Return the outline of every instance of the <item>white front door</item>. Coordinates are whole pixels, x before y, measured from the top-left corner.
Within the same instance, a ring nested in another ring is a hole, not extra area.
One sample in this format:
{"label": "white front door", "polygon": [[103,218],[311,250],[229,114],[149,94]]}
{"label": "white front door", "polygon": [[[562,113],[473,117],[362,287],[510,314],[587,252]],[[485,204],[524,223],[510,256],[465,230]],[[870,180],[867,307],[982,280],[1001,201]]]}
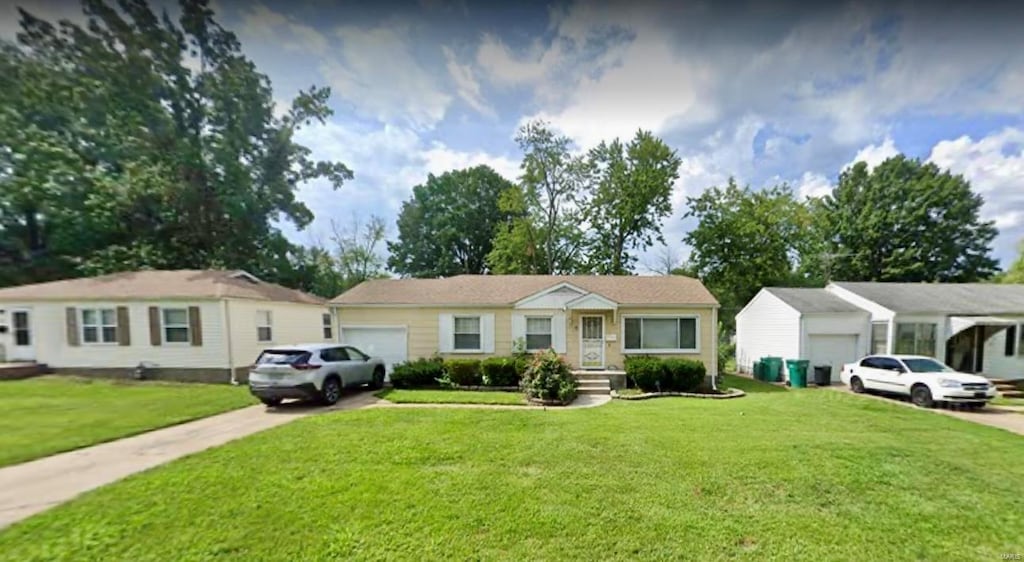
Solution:
{"label": "white front door", "polygon": [[581,316],[581,357],[580,366],[585,369],[599,369],[605,367],[603,320],[603,316]]}
{"label": "white front door", "polygon": [[13,361],[35,361],[34,344],[34,334],[32,330],[31,315],[30,311],[25,309],[19,310],[12,310],[10,328],[11,332],[10,339],[12,346],[11,352],[8,355],[8,360]]}

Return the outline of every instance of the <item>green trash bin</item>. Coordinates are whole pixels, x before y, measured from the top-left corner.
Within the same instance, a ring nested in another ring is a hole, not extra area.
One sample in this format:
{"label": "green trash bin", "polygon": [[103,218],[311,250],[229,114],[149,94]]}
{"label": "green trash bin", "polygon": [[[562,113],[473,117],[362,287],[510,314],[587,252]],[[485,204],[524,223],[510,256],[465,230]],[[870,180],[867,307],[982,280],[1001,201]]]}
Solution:
{"label": "green trash bin", "polygon": [[786,364],[788,372],[790,384],[791,388],[807,388],[807,376],[809,361],[807,360],[787,360]]}
{"label": "green trash bin", "polygon": [[781,381],[782,368],[783,362],[782,358],[778,357],[764,357],[762,360],[764,377],[763,380],[767,382],[777,382]]}
{"label": "green trash bin", "polygon": [[753,364],[752,373],[754,380],[763,380],[763,366],[760,361],[756,361]]}

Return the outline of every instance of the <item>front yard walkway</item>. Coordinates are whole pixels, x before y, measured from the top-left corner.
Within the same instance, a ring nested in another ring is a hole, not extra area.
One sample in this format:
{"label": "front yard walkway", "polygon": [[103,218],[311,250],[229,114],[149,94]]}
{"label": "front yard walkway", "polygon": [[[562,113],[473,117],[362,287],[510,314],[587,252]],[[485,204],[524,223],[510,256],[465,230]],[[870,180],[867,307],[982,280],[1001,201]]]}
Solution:
{"label": "front yard walkway", "polygon": [[157,430],[0,469],[0,529],[6,526],[69,500],[82,493],[167,462],[188,455],[319,412],[361,408],[377,400],[370,392],[365,392],[345,397],[331,408],[321,408],[298,404],[268,409],[261,404]]}

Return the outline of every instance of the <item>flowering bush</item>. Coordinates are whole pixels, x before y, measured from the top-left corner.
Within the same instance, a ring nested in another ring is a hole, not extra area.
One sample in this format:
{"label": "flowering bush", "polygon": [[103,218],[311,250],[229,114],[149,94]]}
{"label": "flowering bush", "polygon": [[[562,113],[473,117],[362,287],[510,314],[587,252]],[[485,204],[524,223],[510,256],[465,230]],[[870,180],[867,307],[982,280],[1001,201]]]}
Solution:
{"label": "flowering bush", "polygon": [[537,353],[531,360],[522,376],[521,387],[524,393],[530,398],[544,400],[557,400],[567,404],[576,398],[578,383],[571,373],[568,364],[551,349]]}

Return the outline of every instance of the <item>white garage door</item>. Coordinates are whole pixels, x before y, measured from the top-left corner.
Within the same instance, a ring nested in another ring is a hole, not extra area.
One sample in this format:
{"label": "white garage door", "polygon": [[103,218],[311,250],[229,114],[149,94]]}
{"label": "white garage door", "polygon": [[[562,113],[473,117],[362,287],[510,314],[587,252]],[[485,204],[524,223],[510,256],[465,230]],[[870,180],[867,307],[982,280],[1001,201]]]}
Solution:
{"label": "white garage door", "polygon": [[393,365],[407,360],[407,333],[405,327],[341,327],[341,342],[355,347],[372,356],[381,358],[385,361],[387,374],[390,375]]}
{"label": "white garage door", "polygon": [[859,358],[857,352],[858,335],[809,335],[809,350],[808,357],[810,364],[808,371],[808,379],[813,381],[813,368],[817,365],[832,365],[832,382],[838,382],[841,368],[843,364],[855,361]]}

